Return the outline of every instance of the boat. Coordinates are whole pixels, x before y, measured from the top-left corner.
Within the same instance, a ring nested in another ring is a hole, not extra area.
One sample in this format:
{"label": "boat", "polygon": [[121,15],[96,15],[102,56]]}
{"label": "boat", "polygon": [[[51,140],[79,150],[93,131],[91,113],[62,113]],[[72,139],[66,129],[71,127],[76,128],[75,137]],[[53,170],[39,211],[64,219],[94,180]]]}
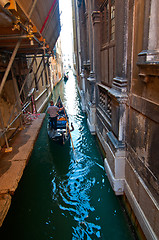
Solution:
{"label": "boat", "polygon": [[[62,110],[58,112],[57,123],[57,130],[52,129],[51,126],[50,122],[50,118],[48,118],[47,129],[48,134],[49,138],[53,140],[54,141],[58,142],[62,144],[65,144],[70,138],[70,132],[74,130],[73,124],[71,122],[71,130],[69,127],[69,119],[67,114],[65,108],[62,109]],[[62,102],[60,97],[59,95],[57,102],[56,101],[56,106],[58,106],[60,108],[64,107]]]}
{"label": "boat", "polygon": [[66,82],[68,79],[68,71],[65,75],[64,73],[64,81]]}

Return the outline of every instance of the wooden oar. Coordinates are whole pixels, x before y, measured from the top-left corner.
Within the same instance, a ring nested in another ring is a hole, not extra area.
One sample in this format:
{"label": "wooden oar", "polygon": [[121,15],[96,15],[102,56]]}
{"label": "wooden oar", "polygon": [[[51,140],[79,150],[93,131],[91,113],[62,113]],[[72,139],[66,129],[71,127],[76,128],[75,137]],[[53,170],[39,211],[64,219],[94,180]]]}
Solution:
{"label": "wooden oar", "polygon": [[65,109],[64,107],[64,111],[66,119],[69,132],[70,136],[73,149],[74,152],[74,146],[72,138],[71,133],[69,126],[69,124],[65,110]]}
{"label": "wooden oar", "polygon": [[73,149],[74,152],[74,146],[71,134],[68,121],[66,117],[68,128],[70,136]]}

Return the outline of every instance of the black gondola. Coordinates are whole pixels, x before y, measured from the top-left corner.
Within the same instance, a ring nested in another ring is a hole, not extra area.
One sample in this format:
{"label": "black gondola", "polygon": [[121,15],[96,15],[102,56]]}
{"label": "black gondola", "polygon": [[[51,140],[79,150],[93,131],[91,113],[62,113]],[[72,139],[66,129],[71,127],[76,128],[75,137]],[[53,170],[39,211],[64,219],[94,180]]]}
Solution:
{"label": "black gondola", "polygon": [[68,75],[66,74],[64,74],[64,81],[66,82],[68,79]]}
{"label": "black gondola", "polygon": [[[70,139],[69,119],[65,110],[65,108],[64,108],[60,111],[59,111],[57,119],[57,130],[55,130],[51,128],[50,119],[48,119],[47,130],[49,138],[62,144],[65,144],[66,141]],[[57,101],[56,104],[59,108],[62,108],[63,106],[60,96],[59,96]],[[71,127],[72,127],[71,131],[73,130],[73,126],[71,122]]]}

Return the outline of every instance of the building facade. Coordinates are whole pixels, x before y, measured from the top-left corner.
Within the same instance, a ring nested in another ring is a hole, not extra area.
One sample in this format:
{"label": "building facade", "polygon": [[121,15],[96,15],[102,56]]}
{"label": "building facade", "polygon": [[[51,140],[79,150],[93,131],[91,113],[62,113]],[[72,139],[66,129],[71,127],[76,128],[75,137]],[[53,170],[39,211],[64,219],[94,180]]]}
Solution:
{"label": "building facade", "polygon": [[142,230],[147,239],[159,239],[159,155],[157,150],[159,146],[159,93],[159,33],[158,29],[159,17],[159,4],[157,0],[82,0],[73,0],[74,14],[74,43],[76,66],[79,90],[81,96],[82,108],[87,114],[87,120],[89,128],[92,134],[96,134],[104,150],[105,154],[104,165],[111,185],[116,195],[123,195],[128,202],[130,207]]}
{"label": "building facade", "polygon": [[59,37],[57,41],[53,50],[53,53],[50,59],[51,75],[51,77],[53,81],[53,86],[56,86],[62,78],[64,74],[64,67],[62,56],[61,41],[61,37]]}
{"label": "building facade", "polygon": [[35,114],[43,110],[50,99],[54,84],[53,80],[52,61],[51,61],[55,56],[53,49],[56,44],[58,58],[54,59],[57,66],[57,79],[59,80],[62,76],[62,65],[59,47],[56,43],[58,38],[60,34],[61,26],[60,27],[59,0],[46,0],[44,6],[40,0],[33,1],[29,0],[27,2],[23,0],[0,0],[0,151],[4,146],[7,152],[9,148],[9,140],[12,135],[20,129],[26,118],[30,114]]}

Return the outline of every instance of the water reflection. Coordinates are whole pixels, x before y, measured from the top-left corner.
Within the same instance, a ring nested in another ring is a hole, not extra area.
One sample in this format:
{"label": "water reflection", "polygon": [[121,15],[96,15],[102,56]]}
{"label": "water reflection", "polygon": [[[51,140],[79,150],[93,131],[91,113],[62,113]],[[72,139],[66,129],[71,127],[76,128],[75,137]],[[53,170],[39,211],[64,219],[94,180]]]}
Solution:
{"label": "water reflection", "polygon": [[89,174],[94,164],[91,159],[87,158],[86,162],[86,155],[80,158],[80,162],[76,163],[73,159],[69,166],[69,170],[65,176],[59,176],[59,174],[54,175],[52,181],[53,188],[52,189],[52,198],[56,203],[62,215],[69,219],[69,221],[72,221],[73,239],[84,239],[85,234],[87,237],[92,235],[92,239],[95,239],[95,236],[100,236],[100,231],[101,227],[97,224],[91,223],[89,218],[90,212],[94,212],[95,208],[91,204],[90,200],[91,200],[90,192],[92,188],[96,182],[95,178],[88,178],[88,174]]}

